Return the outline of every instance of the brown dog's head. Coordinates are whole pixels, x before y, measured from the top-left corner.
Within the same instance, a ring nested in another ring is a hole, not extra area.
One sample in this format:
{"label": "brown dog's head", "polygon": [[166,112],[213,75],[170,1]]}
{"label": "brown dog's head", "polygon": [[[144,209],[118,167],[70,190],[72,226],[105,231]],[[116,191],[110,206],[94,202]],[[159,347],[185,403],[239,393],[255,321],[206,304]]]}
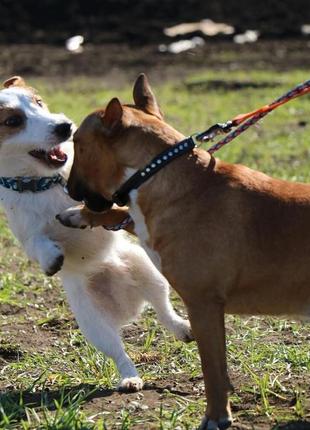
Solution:
{"label": "brown dog's head", "polygon": [[100,211],[104,210],[110,206],[109,201],[113,193],[123,182],[128,174],[137,169],[141,168],[170,143],[174,143],[180,139],[181,135],[164,123],[161,111],[145,75],[141,74],[136,80],[133,91],[134,105],[122,105],[117,98],[113,98],[108,104],[106,108],[98,110],[86,117],[74,135],[74,161],[68,183],[68,189],[70,196],[76,200],[84,200],[90,209]]}

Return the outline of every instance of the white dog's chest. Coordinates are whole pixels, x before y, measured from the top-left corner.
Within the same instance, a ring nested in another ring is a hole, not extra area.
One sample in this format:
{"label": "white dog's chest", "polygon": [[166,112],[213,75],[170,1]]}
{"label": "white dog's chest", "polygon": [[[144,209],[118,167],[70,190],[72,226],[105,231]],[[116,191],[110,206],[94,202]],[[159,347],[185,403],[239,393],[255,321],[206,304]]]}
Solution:
{"label": "white dog's chest", "polygon": [[160,255],[149,246],[149,235],[145,221],[144,217],[137,202],[137,191],[133,190],[130,194],[131,203],[129,212],[131,216],[135,223],[135,232],[139,239],[142,246],[143,247],[155,266],[156,266],[158,270],[161,270],[161,260]]}

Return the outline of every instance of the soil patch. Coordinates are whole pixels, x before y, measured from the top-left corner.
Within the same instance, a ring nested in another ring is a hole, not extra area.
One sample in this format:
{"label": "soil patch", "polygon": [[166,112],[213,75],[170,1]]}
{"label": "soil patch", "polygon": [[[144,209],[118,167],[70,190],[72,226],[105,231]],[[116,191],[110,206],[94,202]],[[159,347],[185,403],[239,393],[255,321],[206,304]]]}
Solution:
{"label": "soil patch", "polygon": [[261,40],[256,43],[241,46],[230,42],[207,42],[202,46],[179,54],[163,53],[159,52],[158,45],[152,44],[135,48],[124,43],[113,43],[102,45],[96,45],[86,44],[83,52],[79,54],[72,54],[63,47],[58,47],[46,45],[1,45],[0,75],[4,78],[14,74],[26,76],[42,76],[57,79],[69,79],[73,76],[101,76],[113,86],[118,86],[133,79],[137,73],[143,71],[149,74],[154,82],[162,82],[163,79],[177,77],[178,81],[190,72],[202,69],[229,70],[241,69],[246,70],[255,69],[262,70],[275,69],[281,71],[293,69],[308,69],[310,65],[309,47],[306,41],[300,40],[273,41]]}

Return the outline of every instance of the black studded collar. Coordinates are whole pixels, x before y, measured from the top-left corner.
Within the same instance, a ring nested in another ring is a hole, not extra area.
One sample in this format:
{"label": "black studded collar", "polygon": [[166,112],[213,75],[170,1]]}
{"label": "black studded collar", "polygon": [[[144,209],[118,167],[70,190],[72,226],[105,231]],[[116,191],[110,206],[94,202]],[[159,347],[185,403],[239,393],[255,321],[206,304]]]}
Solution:
{"label": "black studded collar", "polygon": [[139,170],[132,175],[113,195],[112,198],[113,202],[120,206],[125,206],[129,201],[129,195],[131,191],[137,189],[157,172],[177,158],[191,151],[196,145],[194,138],[190,136],[165,150],[157,156],[149,163],[142,169]]}

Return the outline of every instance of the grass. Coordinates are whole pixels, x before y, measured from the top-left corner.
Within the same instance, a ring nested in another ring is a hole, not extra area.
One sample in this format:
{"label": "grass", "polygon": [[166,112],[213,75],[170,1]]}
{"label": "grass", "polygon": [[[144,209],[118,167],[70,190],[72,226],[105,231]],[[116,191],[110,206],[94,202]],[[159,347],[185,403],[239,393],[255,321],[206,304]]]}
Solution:
{"label": "grass", "polygon": [[[86,342],[79,332],[68,308],[57,278],[47,279],[39,271],[36,265],[28,262],[8,229],[5,219],[0,216],[0,315],[0,429],[100,430],[109,429],[192,429],[198,424],[204,409],[203,382],[195,343],[185,345],[176,340],[157,323],[153,311],[147,310],[140,321],[125,331],[126,348],[138,365],[140,373],[149,385],[141,394],[121,395],[112,390],[117,383],[118,377],[114,364]],[[276,427],[279,423],[310,420],[309,387],[310,360],[309,325],[280,319],[230,316],[226,319],[229,368],[236,390],[232,395],[235,427],[262,429]],[[272,72],[253,71],[245,73],[237,70],[229,73],[208,71],[189,76],[182,82],[163,82],[155,90],[167,120],[185,134],[195,132],[271,101],[296,84],[308,78],[305,72],[293,71],[279,75]],[[310,128],[309,118],[310,106],[309,95],[289,103],[267,116],[259,127],[250,129],[227,147],[222,149],[219,156],[227,161],[243,163],[277,177],[309,182]],[[43,79],[32,79],[31,84],[38,89],[53,111],[63,111],[78,123],[85,115],[117,94],[123,102],[131,102],[131,85],[123,87],[117,91],[106,89],[99,79],[76,78],[69,82],[48,82]],[[225,88],[224,83],[231,80],[275,83],[274,87],[247,88],[236,90]],[[211,84],[213,80],[222,81],[224,86],[213,89]],[[182,311],[182,306],[178,298],[174,297],[174,305]]]}

